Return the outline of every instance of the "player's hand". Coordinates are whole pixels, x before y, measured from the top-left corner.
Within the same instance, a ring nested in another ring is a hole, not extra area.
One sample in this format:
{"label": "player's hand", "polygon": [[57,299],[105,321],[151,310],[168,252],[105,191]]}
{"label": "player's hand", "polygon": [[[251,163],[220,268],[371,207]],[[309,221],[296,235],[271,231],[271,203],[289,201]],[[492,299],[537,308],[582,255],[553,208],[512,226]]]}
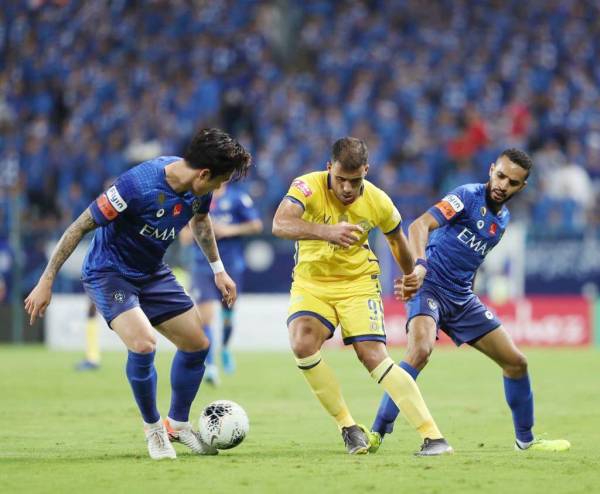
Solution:
{"label": "player's hand", "polygon": [[394,294],[397,299],[405,301],[410,300],[422,285],[427,271],[423,265],[417,265],[411,273],[395,280],[394,283]]}
{"label": "player's hand", "polygon": [[229,275],[223,270],[222,272],[215,274],[215,284],[223,296],[223,300],[230,309],[235,302],[237,297],[237,290],[236,285]]}
{"label": "player's hand", "polygon": [[326,225],[325,236],[325,240],[326,240],[336,245],[346,248],[356,243],[360,240],[360,236],[365,232],[360,226],[346,222],[341,222],[333,225]]}
{"label": "player's hand", "polygon": [[30,316],[30,325],[33,325],[37,317],[43,317],[45,313],[46,309],[50,302],[52,294],[52,284],[45,280],[40,280],[38,283],[24,301],[24,306],[26,311]]}

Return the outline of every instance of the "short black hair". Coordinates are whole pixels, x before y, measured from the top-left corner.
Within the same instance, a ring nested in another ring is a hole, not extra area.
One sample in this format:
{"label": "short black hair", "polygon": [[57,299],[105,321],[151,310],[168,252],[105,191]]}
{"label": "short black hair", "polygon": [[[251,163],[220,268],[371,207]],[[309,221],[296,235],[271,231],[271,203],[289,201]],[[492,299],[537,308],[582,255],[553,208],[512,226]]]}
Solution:
{"label": "short black hair", "polygon": [[530,156],[525,152],[521,150],[514,148],[510,148],[503,151],[499,156],[500,157],[505,156],[512,162],[516,164],[526,170],[527,174],[526,178],[528,178],[530,173],[533,166],[533,162]]}
{"label": "short black hair", "polygon": [[332,161],[335,162],[335,161],[339,162],[343,169],[347,171],[354,171],[367,164],[368,162],[368,152],[366,144],[360,139],[352,137],[345,137],[338,140],[333,144],[332,151]]}
{"label": "short black hair", "polygon": [[226,175],[232,174],[231,180],[237,180],[246,176],[248,170],[251,164],[251,156],[241,144],[224,131],[216,128],[206,128],[198,131],[192,139],[184,155],[185,160],[191,168],[198,169],[208,169],[211,173],[211,177]]}

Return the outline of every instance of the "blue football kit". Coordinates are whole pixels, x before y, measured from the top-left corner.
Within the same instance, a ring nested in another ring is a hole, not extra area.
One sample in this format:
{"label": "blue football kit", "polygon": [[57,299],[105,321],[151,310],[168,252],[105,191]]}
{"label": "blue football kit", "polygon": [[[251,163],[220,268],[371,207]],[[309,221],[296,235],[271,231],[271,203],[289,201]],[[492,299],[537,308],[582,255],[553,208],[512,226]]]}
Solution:
{"label": "blue football kit", "polygon": [[[222,195],[214,197],[210,205],[210,216],[216,222],[231,225],[236,225],[259,219],[259,215],[250,196],[240,186],[229,184]],[[214,275],[207,260],[196,248],[193,255],[191,293],[195,303],[200,303],[213,300],[221,300],[222,296],[214,284]],[[245,266],[243,250],[244,246],[244,240],[243,236],[221,238],[217,241],[221,259],[228,273],[236,284],[237,292],[240,293],[242,289]]]}
{"label": "blue football kit", "polygon": [[455,189],[428,210],[440,225],[431,235],[426,249],[427,271],[423,284],[413,298],[407,303],[408,321],[419,315],[428,315],[434,319],[438,327],[448,334],[457,345],[474,341],[499,326],[500,322],[472,291],[472,284],[477,270],[489,252],[500,240],[507,226],[510,216],[508,209],[504,205],[497,214],[490,210],[486,200],[486,184],[468,184]]}
{"label": "blue football kit", "polygon": [[163,261],[164,254],[179,232],[195,214],[208,214],[212,197],[211,193],[198,197],[190,192],[176,193],[166,181],[165,166],[182,158],[174,156],[161,156],[136,166],[119,176],[113,185],[90,205],[91,214],[98,225],[83,264],[82,277],[85,289],[109,325],[114,317],[139,305],[154,326],[190,309],[194,304]]}

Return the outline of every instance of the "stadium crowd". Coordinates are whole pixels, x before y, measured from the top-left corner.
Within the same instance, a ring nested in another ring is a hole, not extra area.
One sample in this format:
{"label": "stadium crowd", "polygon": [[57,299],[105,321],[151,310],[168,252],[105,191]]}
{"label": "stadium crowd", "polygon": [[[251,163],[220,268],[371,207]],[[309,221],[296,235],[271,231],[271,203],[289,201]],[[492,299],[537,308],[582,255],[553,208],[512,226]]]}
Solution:
{"label": "stadium crowd", "polygon": [[5,3],[0,14],[0,179],[18,166],[17,183],[0,185],[0,250],[10,231],[9,194],[19,195],[25,210],[21,223],[27,245],[25,288],[36,280],[45,260],[44,246],[90,203],[106,182],[134,164],[159,154],[179,154],[195,127],[220,126],[236,135],[252,151],[255,166],[247,186],[267,224],[293,177],[326,165],[332,141],[345,134],[365,138],[370,150],[370,179],[391,195],[406,218],[413,218],[448,190],[462,183],[485,180],[489,165],[503,148],[517,146],[532,152],[536,166],[530,189],[514,212],[538,235],[575,235],[600,230],[597,208],[600,178],[600,30],[598,4],[586,0],[502,1],[434,0],[425,8],[419,0],[374,0],[365,2],[212,0],[204,3],[180,0],[81,2],[35,0]]}

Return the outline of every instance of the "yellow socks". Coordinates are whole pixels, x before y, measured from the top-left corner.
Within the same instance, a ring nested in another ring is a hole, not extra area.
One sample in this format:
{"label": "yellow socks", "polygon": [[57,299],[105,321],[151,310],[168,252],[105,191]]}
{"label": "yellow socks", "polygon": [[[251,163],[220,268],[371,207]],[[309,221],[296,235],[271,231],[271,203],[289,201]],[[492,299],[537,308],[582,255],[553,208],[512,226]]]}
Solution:
{"label": "yellow socks", "polygon": [[91,317],[87,319],[86,328],[86,360],[93,363],[98,364],[100,363],[100,353],[98,337],[98,328],[97,321],[96,317]]}
{"label": "yellow socks", "polygon": [[334,418],[337,423],[339,428],[351,426],[356,424],[350,413],[341,392],[341,388],[332,370],[322,359],[320,351],[306,358],[296,358],[297,363],[313,392],[330,415]]}
{"label": "yellow socks", "polygon": [[400,367],[396,365],[392,359],[388,357],[381,362],[371,373],[372,378],[382,386],[398,407],[408,422],[418,431],[422,438],[438,439],[443,437],[431,415],[413,378],[405,371]]}

